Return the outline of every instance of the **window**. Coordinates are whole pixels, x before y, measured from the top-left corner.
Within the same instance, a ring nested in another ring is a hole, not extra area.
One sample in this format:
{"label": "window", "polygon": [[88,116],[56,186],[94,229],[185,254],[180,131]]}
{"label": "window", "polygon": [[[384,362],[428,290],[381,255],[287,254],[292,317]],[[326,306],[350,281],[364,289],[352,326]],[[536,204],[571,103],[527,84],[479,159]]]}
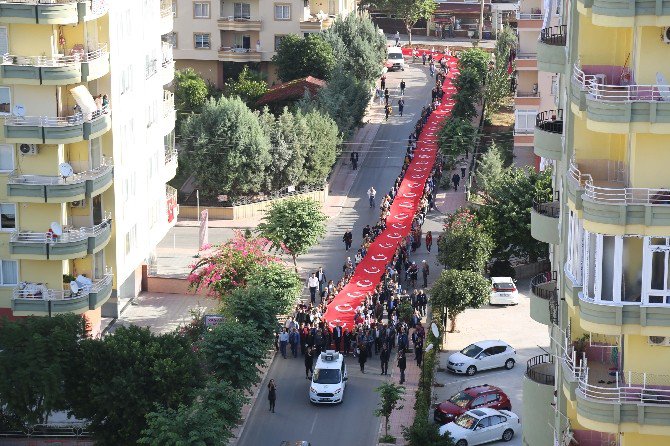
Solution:
{"label": "window", "polygon": [[0,87],[0,114],[11,114],[11,91],[9,87],[4,87]]}
{"label": "window", "polygon": [[16,230],[16,205],[11,203],[0,203],[0,230]]}
{"label": "window", "polygon": [[192,5],[194,5],[194,18],[210,18],[210,3],[208,2],[196,2]]}
{"label": "window", "polygon": [[197,49],[211,49],[210,34],[204,33],[197,33],[195,34],[194,35],[194,47]]}
{"label": "window", "polygon": [[0,285],[18,285],[18,262],[13,260],[2,260],[0,270]]}
{"label": "window", "polygon": [[234,37],[234,47],[237,48],[241,48],[250,49],[251,40],[250,39],[250,35],[235,34]]}
{"label": "window", "polygon": [[128,65],[122,70],[121,77],[121,95],[131,90],[132,86],[132,66]]}
{"label": "window", "polygon": [[275,35],[274,40],[274,47],[275,51],[278,51],[282,38],[283,40],[284,35]]}
{"label": "window", "polygon": [[515,133],[520,134],[533,133],[534,131],[535,119],[537,114],[537,110],[518,109],[520,110],[515,110]]}
{"label": "window", "polygon": [[14,146],[10,144],[0,144],[0,172],[10,172],[14,170]]}
{"label": "window", "polygon": [[136,244],[137,240],[137,229],[136,225],[133,225],[131,229],[126,233],[125,238],[125,254],[128,255],[134,248]]}
{"label": "window", "polygon": [[472,402],[471,407],[475,408],[476,407],[483,405],[485,402],[485,397],[483,396],[479,396],[481,397],[478,397]]}
{"label": "window", "polygon": [[237,19],[249,19],[251,18],[250,11],[250,4],[248,3],[234,3],[234,18]]}
{"label": "window", "polygon": [[499,395],[494,393],[495,394],[490,394],[486,395],[486,403],[492,403],[499,400]]}
{"label": "window", "polygon": [[291,5],[289,4],[275,4],[275,20],[290,20],[291,18]]}
{"label": "window", "polygon": [[490,427],[491,423],[491,417],[485,417],[487,418],[482,418],[479,422],[476,427],[476,429],[481,429]]}
{"label": "window", "polygon": [[558,95],[558,88],[559,86],[558,75],[552,75],[551,80],[551,95],[556,96]]}
{"label": "window", "polygon": [[169,43],[172,47],[172,49],[177,49],[178,36],[176,32],[171,32],[167,34],[166,39],[167,43]]}

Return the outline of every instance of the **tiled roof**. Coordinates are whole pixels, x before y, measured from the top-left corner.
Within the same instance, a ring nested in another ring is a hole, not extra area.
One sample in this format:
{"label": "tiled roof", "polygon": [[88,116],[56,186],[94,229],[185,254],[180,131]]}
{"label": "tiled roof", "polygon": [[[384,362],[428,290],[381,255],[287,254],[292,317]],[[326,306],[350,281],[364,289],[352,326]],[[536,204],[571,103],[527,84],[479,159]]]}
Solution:
{"label": "tiled roof", "polygon": [[326,85],[325,81],[308,75],[307,77],[294,80],[276,85],[270,88],[257,102],[260,106],[266,104],[279,101],[288,100],[299,99],[303,97],[306,90],[312,95],[314,95],[322,88]]}

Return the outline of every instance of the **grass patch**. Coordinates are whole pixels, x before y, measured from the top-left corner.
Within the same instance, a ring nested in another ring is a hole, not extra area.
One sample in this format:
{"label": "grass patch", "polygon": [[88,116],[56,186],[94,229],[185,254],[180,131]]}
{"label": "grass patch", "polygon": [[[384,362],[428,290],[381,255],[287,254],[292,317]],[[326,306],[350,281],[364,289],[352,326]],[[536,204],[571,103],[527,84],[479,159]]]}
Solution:
{"label": "grass patch", "polygon": [[380,443],[394,444],[396,443],[396,439],[394,436],[390,435],[385,435],[379,438],[379,440]]}

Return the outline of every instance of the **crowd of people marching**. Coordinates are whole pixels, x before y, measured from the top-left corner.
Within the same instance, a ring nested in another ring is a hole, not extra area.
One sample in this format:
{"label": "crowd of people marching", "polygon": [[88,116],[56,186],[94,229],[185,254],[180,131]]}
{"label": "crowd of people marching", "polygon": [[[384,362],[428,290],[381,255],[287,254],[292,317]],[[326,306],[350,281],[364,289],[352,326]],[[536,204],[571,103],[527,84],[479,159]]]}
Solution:
{"label": "crowd of people marching", "polygon": [[[413,218],[411,231],[399,244],[391,261],[387,264],[379,284],[363,298],[359,306],[355,308],[354,328],[331,326],[323,318],[328,305],[350,280],[356,267],[365,257],[370,246],[386,227],[392,204],[413,158],[418,139],[432,112],[437,108],[444,94],[442,87],[447,71],[446,61],[441,64],[442,70],[437,73],[431,104],[423,108],[419,118],[409,138],[402,170],[391,188],[381,201],[379,218],[374,225],[363,228],[362,243],[353,258],[348,257],[343,265],[342,277],[336,282],[329,280],[321,267],[306,280],[310,293],[310,301],[297,305],[292,316],[287,319],[281,332],[277,334],[276,345],[284,358],[303,356],[305,363],[305,377],[310,380],[313,369],[314,358],[327,349],[333,349],[346,355],[357,356],[361,371],[365,373],[365,363],[376,355],[380,357],[382,374],[387,374],[391,351],[398,348],[397,363],[400,370],[400,383],[404,382],[404,373],[406,366],[406,354],[412,346],[417,366],[421,366],[426,333],[422,323],[429,297],[424,290],[416,287],[420,271],[425,289],[430,272],[428,263],[423,259],[420,267],[411,256],[422,244],[422,226],[427,214],[435,205],[435,193],[442,174],[442,163],[436,163],[425,184],[417,213]],[[353,241],[353,233],[349,230],[342,236],[346,251],[350,251]],[[372,186],[368,192],[371,207],[375,207],[376,192]],[[427,250],[432,246],[432,235],[429,230],[425,238]]]}

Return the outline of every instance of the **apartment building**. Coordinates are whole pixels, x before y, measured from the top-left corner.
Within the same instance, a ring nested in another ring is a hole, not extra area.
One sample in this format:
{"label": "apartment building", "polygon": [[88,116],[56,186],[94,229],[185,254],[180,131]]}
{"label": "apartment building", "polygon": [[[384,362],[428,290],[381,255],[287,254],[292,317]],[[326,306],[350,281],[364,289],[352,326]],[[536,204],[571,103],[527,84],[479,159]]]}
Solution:
{"label": "apartment building", "polygon": [[515,112],[514,145],[515,164],[519,166],[531,165],[540,168],[540,158],[534,155],[533,149],[535,120],[540,110],[548,111],[556,108],[556,101],[558,85],[558,78],[556,74],[538,71],[537,60],[537,43],[545,21],[549,26],[557,24],[561,6],[556,4],[547,11],[544,0],[521,0],[519,8],[516,12],[518,43],[516,58],[516,63],[514,104]]}
{"label": "apartment building", "polygon": [[531,228],[533,236],[550,244],[551,270],[532,280],[531,317],[547,325],[551,340],[551,353],[529,360],[524,388],[524,443],[528,445],[570,445],[657,446],[670,444],[670,221],[670,121],[670,1],[578,0],[565,2],[558,26],[543,28],[537,48],[538,70],[559,76],[559,105],[555,113],[541,110],[534,125],[534,151],[553,166],[554,199],[533,205]]}
{"label": "apartment building", "polygon": [[0,97],[2,120],[0,143],[0,315],[14,317],[31,315],[50,316],[62,313],[84,314],[94,335],[101,330],[101,317],[116,316],[123,305],[141,289],[141,265],[176,221],[176,192],[165,185],[176,173],[176,158],[173,145],[175,118],[172,96],[164,87],[174,78],[174,63],[166,37],[172,30],[171,5],[155,0],[62,0],[51,2],[39,0],[4,0],[0,2]]}
{"label": "apartment building", "polygon": [[170,37],[178,69],[193,67],[205,80],[222,89],[227,73],[237,73],[245,64],[264,73],[271,84],[277,79],[275,70],[271,61],[283,36],[290,34],[304,35],[326,29],[337,15],[350,13],[356,9],[356,0],[250,0],[246,2],[178,0],[173,0],[174,30]]}

